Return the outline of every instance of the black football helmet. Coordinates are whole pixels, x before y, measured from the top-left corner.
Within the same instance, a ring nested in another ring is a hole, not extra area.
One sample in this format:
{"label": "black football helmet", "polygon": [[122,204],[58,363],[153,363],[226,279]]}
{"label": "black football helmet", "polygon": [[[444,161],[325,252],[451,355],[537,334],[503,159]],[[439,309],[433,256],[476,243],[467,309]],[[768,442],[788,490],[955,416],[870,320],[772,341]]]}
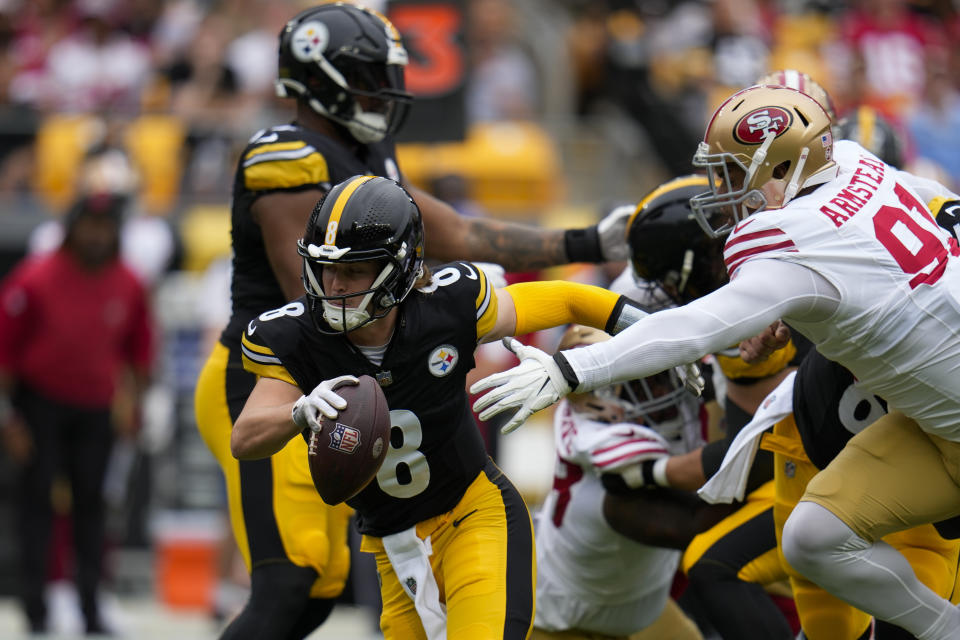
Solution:
{"label": "black football helmet", "polygon": [[[354,176],[335,186],[316,205],[307,224],[304,236],[298,243],[298,252],[303,258],[303,280],[314,323],[319,331],[330,334],[346,333],[385,315],[408,295],[423,272],[423,226],[420,210],[407,191],[395,181],[376,176]],[[322,273],[325,265],[379,260],[383,266],[369,289],[340,295],[327,295],[323,289]],[[364,295],[358,307],[347,307],[343,303],[347,298]]]}
{"label": "black football helmet", "polygon": [[386,134],[395,132],[404,122],[412,96],[404,90],[404,68],[408,61],[408,56],[397,30],[386,17],[369,9],[346,3],[336,2],[311,8],[299,13],[284,26],[279,36],[279,57],[276,90],[279,97],[298,97],[306,101],[314,111],[342,125],[361,145],[380,141]]}
{"label": "black football helmet", "polygon": [[[589,392],[569,395],[570,406],[577,412],[597,421],[610,423],[631,422],[644,425],[655,430],[671,443],[684,438],[691,443],[698,441],[696,435],[701,432],[700,413],[700,400],[686,390],[675,369],[671,369],[647,377],[601,387]],[[599,329],[573,324],[567,329],[560,341],[557,351],[604,342],[611,337]]]}
{"label": "black football helmet", "polygon": [[903,167],[904,155],[904,144],[900,135],[889,121],[871,107],[862,105],[852,113],[843,118],[835,128],[835,138],[855,141],[875,155],[884,162],[898,168]]}
{"label": "black football helmet", "polygon": [[649,289],[654,299],[666,294],[677,304],[681,305],[711,292],[726,282],[727,278],[723,257],[723,241],[704,234],[689,204],[689,200],[710,187],[705,176],[689,175],[671,180],[657,187],[642,200],[627,223],[627,236],[634,278],[640,288]]}

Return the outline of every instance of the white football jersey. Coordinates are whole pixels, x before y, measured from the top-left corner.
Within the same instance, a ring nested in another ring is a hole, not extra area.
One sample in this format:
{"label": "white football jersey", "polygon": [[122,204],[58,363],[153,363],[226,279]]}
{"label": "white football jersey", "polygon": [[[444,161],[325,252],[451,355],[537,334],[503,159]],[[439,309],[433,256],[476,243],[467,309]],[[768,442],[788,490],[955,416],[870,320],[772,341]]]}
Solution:
{"label": "white football jersey", "polygon": [[773,258],[802,265],[828,280],[839,293],[839,305],[831,319],[815,322],[787,318],[792,326],[810,338],[824,356],[846,366],[864,386],[916,420],[929,431],[952,440],[960,439],[960,246],[936,221],[925,205],[933,194],[921,193],[931,184],[883,163],[856,143],[838,140],[835,147],[839,177],[807,196],[795,199],[784,209],[766,211],[740,222],[726,241],[725,258],[732,279],[748,261]]}
{"label": "white football jersey", "polygon": [[835,146],[838,176],[806,196],[795,198],[783,209],[762,211],[740,222],[727,239],[724,256],[732,282],[682,307],[650,314],[606,342],[563,352],[579,380],[578,391],[601,387],[616,381],[644,376],[693,360],[759,333],[779,317],[812,340],[823,355],[849,368],[863,387],[916,420],[923,430],[953,441],[960,441],[960,246],[937,224],[925,204],[936,197],[959,198],[940,184],[894,169],[851,141],[838,141]]}
{"label": "white football jersey", "polygon": [[[590,463],[600,443],[610,444],[610,432],[625,426],[594,421],[572,412],[565,399],[558,405],[554,419],[557,462],[553,488],[536,516],[537,594],[535,627],[551,631],[574,629],[610,635],[628,635],[649,625],[660,615],[666,602],[680,556],[679,551],[640,544],[621,535],[610,528],[602,514],[604,491],[597,468]],[[628,449],[630,445],[625,441],[621,448]]]}

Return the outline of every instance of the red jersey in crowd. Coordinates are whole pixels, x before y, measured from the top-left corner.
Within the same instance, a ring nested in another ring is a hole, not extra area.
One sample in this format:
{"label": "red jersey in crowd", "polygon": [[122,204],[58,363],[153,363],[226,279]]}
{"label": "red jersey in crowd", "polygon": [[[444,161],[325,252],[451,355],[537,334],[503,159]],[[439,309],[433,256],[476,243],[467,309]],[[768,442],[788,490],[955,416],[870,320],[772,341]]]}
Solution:
{"label": "red jersey in crowd", "polygon": [[146,291],[132,271],[117,259],[94,271],[84,270],[71,254],[62,249],[50,254],[21,262],[5,279],[0,287],[0,368],[8,371],[17,379],[52,399],[81,407],[102,408],[111,404],[119,373],[126,364],[145,371],[152,361],[154,328],[149,314]]}

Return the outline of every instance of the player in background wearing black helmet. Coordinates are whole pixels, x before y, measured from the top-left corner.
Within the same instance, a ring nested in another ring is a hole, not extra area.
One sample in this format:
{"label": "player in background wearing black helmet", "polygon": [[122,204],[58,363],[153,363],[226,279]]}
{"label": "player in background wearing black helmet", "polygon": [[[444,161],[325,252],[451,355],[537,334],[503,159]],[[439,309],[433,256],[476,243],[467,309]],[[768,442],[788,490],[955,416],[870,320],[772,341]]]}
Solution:
{"label": "player in background wearing black helmet", "polygon": [[[243,366],[258,380],[232,431],[231,452],[241,460],[266,459],[294,443],[303,446],[302,430],[319,430],[322,416],[334,419],[347,404],[334,389],[365,373],[379,380],[391,411],[392,430],[389,451],[375,479],[347,503],[356,510],[358,528],[364,535],[361,550],[375,553],[383,602],[381,627],[387,640],[526,638],[532,625],[534,606],[533,534],[529,514],[518,492],[486,454],[470,410],[465,381],[477,344],[575,321],[616,333],[644,314],[627,298],[597,287],[561,281],[522,283],[494,290],[484,272],[469,262],[446,263],[430,274],[423,265],[424,228],[418,206],[398,183],[381,177],[355,176],[332,188],[314,210],[298,247],[306,295],[251,319],[242,338]],[[310,518],[316,503],[303,503],[294,515]]]}
{"label": "player in background wearing black helmet", "polygon": [[[638,541],[611,525],[625,518],[641,520],[649,529],[692,519],[686,509],[697,496],[663,488],[643,492],[670,495],[682,506],[647,500],[642,503],[609,493],[602,478],[667,453],[680,454],[702,445],[706,416],[702,401],[687,392],[673,369],[651,377],[614,385],[572,397],[560,404],[553,416],[555,467],[552,487],[536,516],[537,595],[536,616],[531,640],[571,640],[577,637],[611,640],[704,640],[695,623],[684,615],[670,596],[682,549],[655,541]],[[572,324],[563,335],[558,350],[605,341],[611,337],[597,329]],[[617,291],[655,309],[662,303],[631,284],[629,291]]]}
{"label": "player in background wearing black helmet", "polygon": [[[239,157],[232,197],[232,317],[198,379],[195,404],[198,429],[225,473],[232,530],[251,575],[252,594],[240,617],[229,626],[224,637],[302,638],[326,619],[347,578],[349,559],[346,538],[349,509],[324,507],[309,480],[303,442],[295,442],[269,459],[238,462],[228,452],[231,428],[256,380],[241,369],[240,339],[247,324],[264,310],[279,307],[302,293],[300,259],[291,249],[301,235],[314,205],[332,186],[355,174],[374,174],[402,181],[391,135],[401,124],[411,97],[404,89],[403,73],[408,56],[393,25],[383,15],[347,3],[330,3],[302,11],[288,22],[279,35],[278,94],[297,99],[295,120],[257,132]],[[409,189],[421,209],[428,234],[427,257],[441,260],[466,259],[498,263],[510,270],[530,269],[568,262],[627,258],[623,236],[624,212],[612,214],[592,228],[572,230],[547,230],[484,219],[459,217],[451,208],[422,191]]]}
{"label": "player in background wearing black helmet", "polygon": [[835,135],[837,139],[843,139],[854,140],[889,164],[899,168],[904,166],[904,144],[900,135],[891,123],[873,108],[867,105],[861,105],[842,118],[835,128]]}
{"label": "player in background wearing black helmet", "polygon": [[[652,457],[624,474],[607,476],[605,483],[611,491],[610,503],[618,506],[618,517],[612,524],[624,535],[685,550],[681,566],[689,581],[680,602],[703,628],[704,633],[713,630],[724,638],[757,637],[786,639],[792,635],[786,619],[764,589],[764,585],[786,579],[777,554],[773,523],[773,481],[772,454],[762,455],[751,475],[745,502],[719,509],[690,494],[716,472],[730,443],[749,420],[764,396],[795,366],[790,362],[797,349],[784,350],[756,367],[741,361],[735,345],[719,364],[727,382],[715,391],[720,396],[726,387],[727,424],[724,437],[680,455]],[[689,199],[708,188],[707,177],[692,175],[667,181],[644,198],[627,224],[628,243],[631,250],[631,268],[610,287],[624,292],[622,282],[633,280],[643,293],[642,299],[659,299],[664,306],[678,306],[708,294],[726,282],[722,242],[703,234],[690,209]],[[657,520],[648,516],[653,508],[660,516]],[[747,406],[737,412],[736,400]]]}

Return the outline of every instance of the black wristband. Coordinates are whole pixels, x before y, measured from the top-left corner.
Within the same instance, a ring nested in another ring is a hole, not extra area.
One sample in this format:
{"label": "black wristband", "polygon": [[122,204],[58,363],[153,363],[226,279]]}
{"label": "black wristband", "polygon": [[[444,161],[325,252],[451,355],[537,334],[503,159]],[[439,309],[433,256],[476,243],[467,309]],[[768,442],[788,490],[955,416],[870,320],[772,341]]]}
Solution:
{"label": "black wristband", "polygon": [[600,475],[601,482],[606,492],[615,495],[623,495],[631,493],[633,491],[626,483],[621,475],[617,473],[604,473]]}
{"label": "black wristband", "polygon": [[653,471],[655,462],[653,459],[643,460],[641,464],[641,470],[644,486],[657,486],[657,483],[654,477]]}
{"label": "black wristband", "polygon": [[580,382],[568,361],[566,359],[562,354],[562,352],[556,352],[553,357],[559,368],[565,380],[569,385],[571,390],[575,390],[579,386]]}
{"label": "black wristband", "polygon": [[589,227],[578,229],[569,229],[565,231],[564,240],[568,261],[572,263],[580,262],[597,263],[603,262],[602,252],[597,224]]}

